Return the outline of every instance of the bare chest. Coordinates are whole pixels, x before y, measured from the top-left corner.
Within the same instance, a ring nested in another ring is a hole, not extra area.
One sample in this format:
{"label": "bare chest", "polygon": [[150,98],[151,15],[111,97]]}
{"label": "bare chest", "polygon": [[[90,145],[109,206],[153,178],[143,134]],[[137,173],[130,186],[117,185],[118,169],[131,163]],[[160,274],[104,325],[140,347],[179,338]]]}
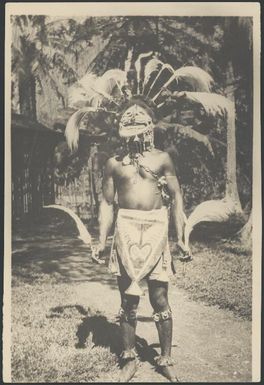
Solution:
{"label": "bare chest", "polygon": [[140,157],[137,161],[130,164],[125,164],[121,160],[115,170],[115,177],[117,181],[129,182],[133,180],[135,177],[139,177],[143,180],[150,180],[148,181],[154,180],[162,175],[162,165],[158,157],[153,156],[149,155],[150,156],[144,156]]}

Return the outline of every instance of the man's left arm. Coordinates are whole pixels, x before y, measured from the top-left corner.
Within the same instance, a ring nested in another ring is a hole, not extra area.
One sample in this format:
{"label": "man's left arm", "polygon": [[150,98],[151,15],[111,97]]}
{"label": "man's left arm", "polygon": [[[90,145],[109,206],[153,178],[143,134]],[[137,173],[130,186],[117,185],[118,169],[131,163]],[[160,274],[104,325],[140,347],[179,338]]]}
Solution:
{"label": "man's left arm", "polygon": [[169,192],[172,199],[172,211],[173,219],[176,231],[176,239],[177,243],[185,254],[189,254],[191,252],[185,246],[183,241],[184,235],[184,230],[186,219],[183,206],[183,201],[178,179],[175,172],[175,168],[170,156],[166,153],[164,153],[164,164],[163,162],[164,170],[164,176],[165,176]]}

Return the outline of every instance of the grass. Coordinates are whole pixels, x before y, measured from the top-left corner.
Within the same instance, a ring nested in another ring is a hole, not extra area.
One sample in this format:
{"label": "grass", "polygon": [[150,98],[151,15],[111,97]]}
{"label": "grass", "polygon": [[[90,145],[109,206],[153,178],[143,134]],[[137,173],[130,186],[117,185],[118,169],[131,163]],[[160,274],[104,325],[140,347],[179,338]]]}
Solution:
{"label": "grass", "polygon": [[[104,315],[99,313],[96,308],[89,308],[76,296],[74,280],[69,280],[70,276],[80,268],[78,278],[80,282],[89,280],[94,281],[97,266],[89,267],[86,261],[87,252],[73,234],[72,230],[68,230],[69,236],[65,238],[58,226],[46,229],[37,226],[28,234],[18,234],[14,250],[12,274],[12,382],[27,382],[31,383],[46,382],[91,382],[104,381],[113,382],[117,375],[117,350],[113,349],[113,342],[120,346],[116,333],[118,328],[116,324],[108,321]],[[206,244],[197,241],[191,243],[194,260],[187,265],[183,275],[183,264],[177,260],[176,265],[177,272],[176,284],[187,291],[192,299],[231,310],[237,315],[246,319],[251,319],[251,286],[252,282],[251,257],[238,242],[225,242],[217,240]],[[108,274],[103,283],[109,288]],[[111,336],[112,342],[104,341]],[[74,258],[82,258],[74,262]]]}
{"label": "grass", "polygon": [[31,383],[42,382],[94,382],[109,372],[114,375],[117,363],[117,356],[110,352],[110,347],[98,346],[94,345],[92,333],[86,326],[85,336],[82,331],[84,322],[98,315],[97,311],[74,305],[64,309],[53,306],[65,303],[65,298],[69,299],[73,294],[68,284],[60,284],[55,280],[51,280],[49,275],[41,274],[32,284],[22,283],[14,286],[12,294],[12,382],[27,382]]}
{"label": "grass", "polygon": [[251,320],[252,306],[252,259],[248,252],[243,248],[239,242],[233,241],[214,241],[207,245],[197,242],[192,243],[192,252],[194,257],[192,262],[186,265],[184,274],[184,268],[182,263],[177,260],[176,267],[178,271],[176,280],[176,284],[181,288],[185,289],[193,300],[198,300],[213,305],[219,306],[220,308],[232,310],[235,314],[243,318]]}

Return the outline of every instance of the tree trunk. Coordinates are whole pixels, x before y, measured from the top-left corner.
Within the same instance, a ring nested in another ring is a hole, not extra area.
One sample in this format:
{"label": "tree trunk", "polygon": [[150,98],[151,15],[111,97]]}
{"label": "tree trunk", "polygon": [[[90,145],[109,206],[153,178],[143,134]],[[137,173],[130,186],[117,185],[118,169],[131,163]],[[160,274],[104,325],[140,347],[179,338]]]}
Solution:
{"label": "tree trunk", "polygon": [[159,50],[159,17],[157,17],[159,16],[155,17],[155,25],[156,33],[156,37],[157,51]]}
{"label": "tree trunk", "polygon": [[226,176],[227,180],[226,185],[226,196],[231,198],[237,205],[239,211],[242,211],[240,200],[238,192],[236,170],[236,137],[235,114],[235,102],[234,87],[232,86],[234,79],[234,74],[233,65],[231,61],[229,61],[227,67],[227,84],[229,84],[226,90],[227,95],[228,99],[232,101],[234,107],[233,111],[230,111],[228,115],[227,126],[227,147]]}
{"label": "tree trunk", "polygon": [[13,111],[18,114],[20,113],[19,98],[19,82],[17,73],[13,72],[11,76],[12,76],[11,85],[11,101],[12,111]]}
{"label": "tree trunk", "polygon": [[94,186],[94,167],[93,169],[94,163],[94,157],[97,152],[97,146],[95,145],[91,145],[90,154],[88,161],[89,179],[90,196],[91,214],[93,220],[95,218],[97,213],[96,202],[96,194]]}
{"label": "tree trunk", "polygon": [[239,232],[238,235],[241,242],[245,248],[245,249],[250,250],[251,250],[252,244],[252,210],[246,223]]}
{"label": "tree trunk", "polygon": [[21,114],[30,118],[34,120],[36,120],[36,90],[35,79],[33,75],[28,71],[26,74],[20,74],[19,79],[19,96],[20,112]]}

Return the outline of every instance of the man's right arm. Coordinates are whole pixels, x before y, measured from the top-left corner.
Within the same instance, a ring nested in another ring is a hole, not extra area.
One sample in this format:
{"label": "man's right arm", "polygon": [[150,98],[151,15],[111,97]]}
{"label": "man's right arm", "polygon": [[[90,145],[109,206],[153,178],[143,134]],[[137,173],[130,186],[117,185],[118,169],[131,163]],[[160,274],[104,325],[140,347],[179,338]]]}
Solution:
{"label": "man's right arm", "polygon": [[105,247],[107,237],[110,231],[113,221],[113,217],[114,213],[113,206],[115,194],[115,189],[113,177],[114,164],[115,160],[111,157],[107,162],[105,167],[103,181],[103,185],[102,192],[103,196],[102,200],[100,204],[99,213],[99,232],[100,230],[99,241],[100,243],[98,251],[103,251]]}

